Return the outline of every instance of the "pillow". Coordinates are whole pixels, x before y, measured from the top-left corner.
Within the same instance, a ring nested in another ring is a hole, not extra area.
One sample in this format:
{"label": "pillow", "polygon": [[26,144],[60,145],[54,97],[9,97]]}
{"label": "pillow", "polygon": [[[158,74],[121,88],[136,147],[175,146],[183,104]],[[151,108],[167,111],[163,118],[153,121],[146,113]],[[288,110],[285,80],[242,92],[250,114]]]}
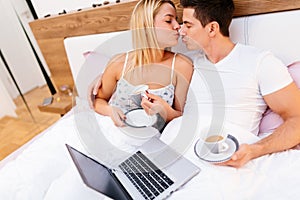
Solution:
{"label": "pillow", "polygon": [[95,51],[87,51],[89,52],[84,52],[83,55],[85,57],[85,61],[81,68],[80,69],[77,74],[77,77],[75,77],[76,88],[78,93],[78,97],[86,99],[88,93],[88,89],[92,82],[93,81],[104,71],[107,64],[110,58],[103,53],[102,53]]}
{"label": "pillow", "polygon": [[[271,133],[279,126],[283,123],[283,119],[277,114],[273,112],[269,107],[266,112],[263,115],[259,128],[259,135],[265,133]],[[299,89],[300,89],[300,60],[289,65],[288,66],[288,70],[291,75],[291,76]]]}

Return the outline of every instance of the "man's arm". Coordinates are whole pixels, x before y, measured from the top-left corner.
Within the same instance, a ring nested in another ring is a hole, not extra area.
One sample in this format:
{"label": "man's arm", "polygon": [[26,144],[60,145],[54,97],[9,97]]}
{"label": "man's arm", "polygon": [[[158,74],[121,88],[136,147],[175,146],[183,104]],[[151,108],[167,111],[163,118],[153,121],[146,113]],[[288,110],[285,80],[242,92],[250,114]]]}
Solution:
{"label": "man's arm", "polygon": [[292,83],[280,90],[268,95],[264,96],[264,98],[267,104],[272,110],[280,115],[283,119],[284,123],[275,130],[272,134],[256,143],[252,144],[242,144],[237,152],[232,156],[230,160],[219,165],[227,165],[232,166],[237,168],[242,166],[252,159],[271,153],[283,151],[291,148],[295,146],[300,143],[300,91],[295,84],[296,83]]}
{"label": "man's arm", "polygon": [[90,108],[93,109],[94,109],[94,104],[95,98],[98,93],[98,91],[101,85],[102,73],[96,77],[89,86],[88,91],[87,97],[89,104]]}

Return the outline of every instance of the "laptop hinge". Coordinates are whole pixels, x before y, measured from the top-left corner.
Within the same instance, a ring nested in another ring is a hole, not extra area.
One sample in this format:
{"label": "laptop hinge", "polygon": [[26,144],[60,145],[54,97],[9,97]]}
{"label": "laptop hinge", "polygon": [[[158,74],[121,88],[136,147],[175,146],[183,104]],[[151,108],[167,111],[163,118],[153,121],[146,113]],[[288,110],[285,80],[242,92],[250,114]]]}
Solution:
{"label": "laptop hinge", "polygon": [[117,184],[120,188],[126,197],[128,199],[133,200],[133,199],[127,191],[122,184],[118,179],[114,173],[115,169],[108,169],[109,172],[113,178],[113,179]]}

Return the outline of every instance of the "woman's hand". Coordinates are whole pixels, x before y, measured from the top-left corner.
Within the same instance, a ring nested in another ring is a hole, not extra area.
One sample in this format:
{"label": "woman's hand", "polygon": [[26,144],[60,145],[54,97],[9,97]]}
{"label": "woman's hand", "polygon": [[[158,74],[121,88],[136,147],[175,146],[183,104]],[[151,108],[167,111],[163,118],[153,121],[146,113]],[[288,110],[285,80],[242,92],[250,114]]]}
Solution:
{"label": "woman's hand", "polygon": [[146,97],[143,97],[142,100],[141,105],[142,107],[148,115],[154,115],[158,113],[165,119],[167,118],[167,112],[169,111],[167,110],[171,108],[169,104],[164,100],[160,97],[156,95],[148,93],[144,93],[146,94]]}
{"label": "woman's hand", "polygon": [[113,121],[116,126],[121,127],[119,126],[124,126],[124,122],[123,122],[126,118],[126,117],[122,110],[117,107],[111,106],[110,106],[111,108],[110,115],[109,115]]}

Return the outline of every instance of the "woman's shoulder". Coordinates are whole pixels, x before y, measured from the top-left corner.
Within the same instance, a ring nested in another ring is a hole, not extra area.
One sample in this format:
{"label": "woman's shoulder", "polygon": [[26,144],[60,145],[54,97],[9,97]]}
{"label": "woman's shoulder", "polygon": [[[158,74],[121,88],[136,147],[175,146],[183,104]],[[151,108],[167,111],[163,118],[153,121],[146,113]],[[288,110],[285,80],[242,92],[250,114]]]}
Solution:
{"label": "woman's shoulder", "polygon": [[[175,71],[176,71],[182,75],[189,81],[190,81],[193,71],[193,64],[192,60],[188,57],[182,54],[178,53],[176,53],[175,62],[175,66],[174,64]],[[174,52],[173,55],[175,54]]]}
{"label": "woman's shoulder", "polygon": [[170,59],[174,60],[173,59],[175,55],[176,56],[175,59],[179,61],[184,62],[188,64],[192,65],[193,63],[192,59],[188,57],[183,54],[175,52],[167,51],[165,53],[167,58]]}
{"label": "woman's shoulder", "polygon": [[112,57],[108,63],[106,67],[106,68],[105,72],[111,75],[114,74],[118,77],[121,72],[122,71],[126,56],[126,53],[119,53],[121,54],[117,54]]}
{"label": "woman's shoulder", "polygon": [[176,60],[180,61],[181,62],[185,63],[192,66],[193,64],[193,63],[192,59],[183,54],[179,53],[176,53]]}
{"label": "woman's shoulder", "polygon": [[125,62],[126,54],[128,53],[118,53],[120,54],[113,55],[112,58],[111,58],[109,63],[116,63]]}
{"label": "woman's shoulder", "polygon": [[107,65],[107,67],[114,67],[122,65],[125,61],[126,55],[126,53],[118,53],[120,54],[113,55],[109,61]]}
{"label": "woman's shoulder", "polygon": [[[175,62],[175,68],[178,70],[193,70],[193,61],[188,57],[180,53],[176,53]],[[174,52],[173,54],[175,54]]]}

